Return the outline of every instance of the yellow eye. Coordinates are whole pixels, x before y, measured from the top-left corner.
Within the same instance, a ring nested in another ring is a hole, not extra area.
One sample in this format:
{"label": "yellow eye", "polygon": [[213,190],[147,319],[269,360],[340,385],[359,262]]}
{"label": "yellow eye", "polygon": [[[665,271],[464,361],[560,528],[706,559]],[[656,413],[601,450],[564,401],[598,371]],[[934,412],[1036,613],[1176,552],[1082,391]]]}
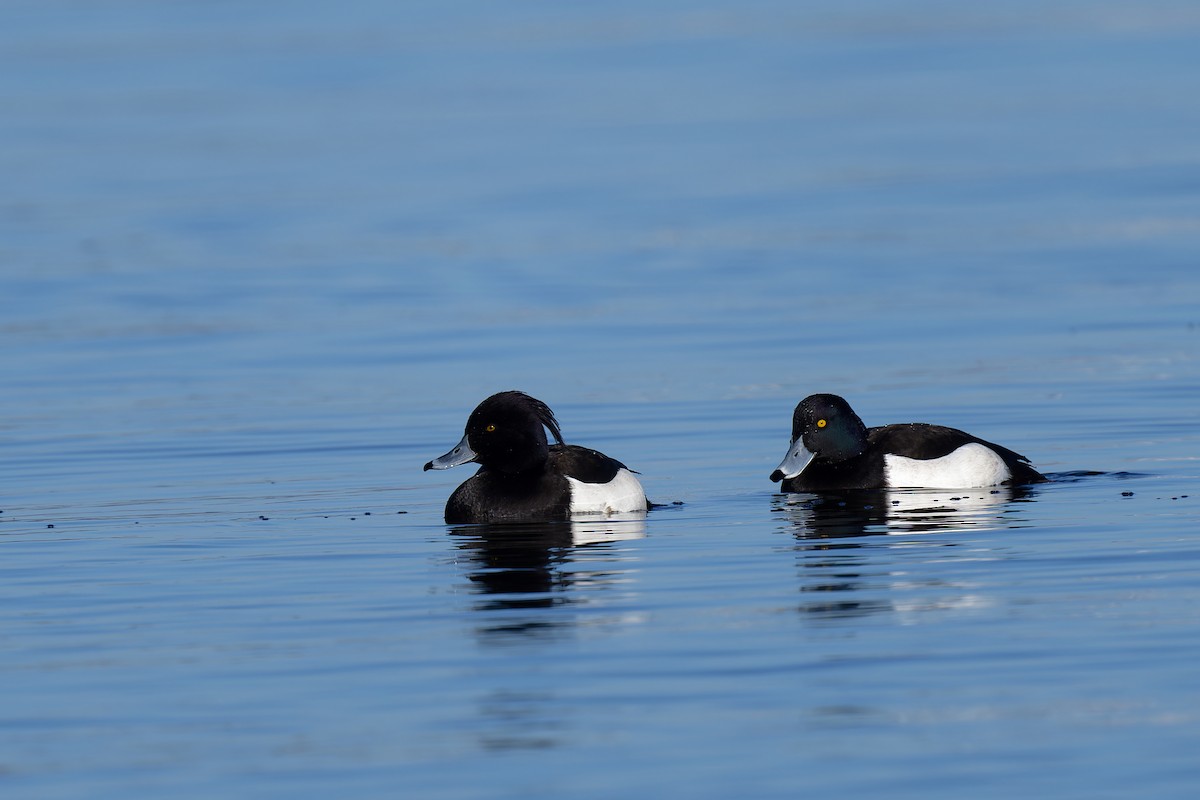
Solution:
{"label": "yellow eye", "polygon": [[827,423],[828,422],[824,419],[819,419],[816,424],[817,424],[817,427],[822,428],[826,427]]}
{"label": "yellow eye", "polygon": [[493,424],[488,424],[485,428],[486,433],[487,432],[493,432],[496,430],[496,426]]}

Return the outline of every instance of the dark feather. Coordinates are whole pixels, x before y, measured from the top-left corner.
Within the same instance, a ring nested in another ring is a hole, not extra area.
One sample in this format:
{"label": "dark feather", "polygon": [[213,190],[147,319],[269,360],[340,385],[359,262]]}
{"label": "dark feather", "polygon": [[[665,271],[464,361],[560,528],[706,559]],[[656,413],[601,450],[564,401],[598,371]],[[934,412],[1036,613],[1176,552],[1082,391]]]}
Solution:
{"label": "dark feather", "polygon": [[597,451],[582,446],[561,444],[550,447],[550,462],[556,470],[567,476],[586,483],[603,484],[613,480],[619,470],[626,467],[620,462]]}
{"label": "dark feather", "polygon": [[564,443],[560,430],[559,425],[552,410],[543,402],[527,395],[525,395],[539,420],[550,432],[556,442],[560,445]]}

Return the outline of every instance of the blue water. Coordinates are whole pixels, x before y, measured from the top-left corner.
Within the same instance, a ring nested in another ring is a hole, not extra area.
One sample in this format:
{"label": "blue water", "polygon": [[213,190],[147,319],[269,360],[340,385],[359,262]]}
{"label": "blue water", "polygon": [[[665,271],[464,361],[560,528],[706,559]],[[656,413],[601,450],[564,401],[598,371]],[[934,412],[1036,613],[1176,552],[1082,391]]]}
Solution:
{"label": "blue water", "polygon": [[[1188,3],[857,3],[490,4],[103,2],[10,2],[0,34],[0,564],[0,791],[7,797],[859,797],[1187,797],[1200,790],[1200,542],[1200,14]],[[599,448],[636,468],[657,508],[645,521],[492,530],[443,524],[443,502],[470,469],[424,474],[420,465],[454,445],[473,406],[508,387],[526,390],[554,407],[567,440]],[[816,390],[844,394],[869,424],[922,420],[961,427],[1020,451],[1057,480],[1022,492],[905,492],[865,497],[778,496],[767,477],[785,453],[794,403]]]}

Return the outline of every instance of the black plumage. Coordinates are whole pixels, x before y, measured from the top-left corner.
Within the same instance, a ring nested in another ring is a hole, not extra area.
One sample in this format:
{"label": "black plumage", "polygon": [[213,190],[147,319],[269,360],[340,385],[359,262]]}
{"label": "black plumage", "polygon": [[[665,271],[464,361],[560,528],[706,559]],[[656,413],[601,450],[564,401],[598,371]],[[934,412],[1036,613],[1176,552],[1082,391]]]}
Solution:
{"label": "black plumage", "polygon": [[955,428],[921,423],[896,424],[867,428],[845,400],[837,395],[815,394],[804,399],[796,407],[793,418],[791,458],[798,441],[812,458],[798,473],[789,477],[784,469],[788,459],[771,476],[772,481],[780,481],[783,492],[815,491],[837,489],[868,489],[885,488],[887,479],[886,456],[891,455],[920,460],[937,459],[949,455],[965,445],[974,443],[986,447],[1001,459],[1010,473],[1007,484],[1025,484],[1042,482],[1047,479],[1035,470],[1025,456]]}
{"label": "black plumage", "polygon": [[[563,520],[570,518],[572,494],[567,478],[590,484],[605,484],[613,480],[625,465],[593,449],[564,443],[557,420],[546,404],[522,392],[508,391],[493,395],[482,402],[469,416],[463,440],[449,453],[424,465],[426,470],[449,467],[472,461],[480,463],[480,470],[453,492],[446,505],[445,518],[448,523],[505,522]],[[551,445],[546,435],[547,429],[556,442]]]}

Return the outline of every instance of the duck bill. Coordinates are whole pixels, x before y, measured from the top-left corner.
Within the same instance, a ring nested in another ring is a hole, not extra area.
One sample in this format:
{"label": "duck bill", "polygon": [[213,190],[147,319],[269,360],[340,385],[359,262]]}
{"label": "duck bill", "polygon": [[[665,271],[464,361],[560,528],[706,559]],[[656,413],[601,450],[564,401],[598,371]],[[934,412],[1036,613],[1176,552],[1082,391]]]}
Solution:
{"label": "duck bill", "polygon": [[802,439],[798,437],[779,466],[770,476],[770,480],[774,482],[794,478],[802,473],[811,461],[815,458],[815,454],[808,450],[804,445]]}
{"label": "duck bill", "polygon": [[451,450],[447,453],[425,464],[424,471],[447,469],[477,460],[477,455],[470,446],[468,442],[468,437],[465,433],[460,442]]}

